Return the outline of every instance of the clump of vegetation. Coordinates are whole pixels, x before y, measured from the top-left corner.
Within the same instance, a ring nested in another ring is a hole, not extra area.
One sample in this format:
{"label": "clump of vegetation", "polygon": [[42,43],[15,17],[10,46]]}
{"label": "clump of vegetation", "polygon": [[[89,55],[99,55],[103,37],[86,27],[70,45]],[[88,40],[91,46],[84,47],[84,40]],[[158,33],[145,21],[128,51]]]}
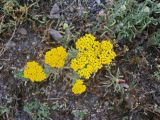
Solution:
{"label": "clump of vegetation", "polygon": [[49,120],[50,118],[49,117],[50,113],[49,110],[50,110],[49,106],[45,103],[41,103],[40,101],[36,100],[35,100],[30,103],[25,104],[24,109],[24,111],[28,112],[32,118],[34,120]]}
{"label": "clump of vegetation", "polygon": [[32,15],[34,14],[32,10],[32,9],[34,10],[38,6],[40,1],[38,0],[34,1],[30,0],[32,1],[27,1],[11,0],[1,0],[0,3],[0,33],[1,34],[6,33],[4,32],[9,31],[16,25],[18,25],[23,23],[27,21],[28,22],[33,22],[35,21],[41,24],[45,23],[47,21],[46,16],[45,17],[44,15],[42,20],[39,16]]}
{"label": "clump of vegetation", "polygon": [[10,110],[9,108],[2,106],[0,106],[0,116],[2,116],[4,114],[9,114]]}
{"label": "clump of vegetation", "polygon": [[117,40],[121,40],[126,39],[131,41],[134,38],[139,34],[143,33],[146,27],[147,27],[150,25],[157,25],[159,22],[159,18],[154,18],[152,15],[153,13],[156,14],[160,13],[160,5],[159,3],[153,0],[146,0],[143,2],[138,2],[135,0],[120,0],[116,2],[115,3],[110,9],[107,9],[108,12],[107,13],[105,21],[106,21],[106,24],[104,28],[104,33],[106,33],[112,38],[116,38]]}
{"label": "clump of vegetation", "polygon": [[[119,83],[125,83],[125,80],[122,80],[120,75],[120,71],[118,67],[118,69],[115,76],[112,74],[109,68],[107,68],[108,72],[107,72],[105,77],[108,78],[110,78],[108,79],[112,81],[109,82],[105,81],[107,82],[102,84],[105,84],[107,87],[108,88],[112,86],[114,87],[114,91],[117,92],[123,93],[124,95],[124,87]],[[108,74],[109,72],[109,76]]]}
{"label": "clump of vegetation", "polygon": [[157,31],[153,33],[149,39],[147,44],[149,45],[147,46],[151,46],[154,45],[160,48],[160,29],[157,30]]}
{"label": "clump of vegetation", "polygon": [[18,1],[16,0],[3,0],[0,2],[1,6],[0,5],[1,9],[0,11],[2,15],[0,27],[0,34],[14,27],[16,23],[23,23],[26,19],[27,21],[27,18],[29,6],[23,5],[25,6],[20,5]]}
{"label": "clump of vegetation", "polygon": [[82,120],[85,118],[86,114],[87,114],[85,110],[75,110],[71,112],[73,113],[71,114],[75,114],[74,115],[77,119]]}
{"label": "clump of vegetation", "polygon": [[5,95],[5,98],[2,97],[1,100],[2,98],[5,102],[5,104],[0,104],[0,118],[3,120],[5,117],[6,115],[9,120],[8,116],[14,115],[13,114],[12,112],[14,107],[12,104],[14,100],[14,98],[8,95]]}
{"label": "clump of vegetation", "polygon": [[160,70],[156,71],[155,71],[153,76],[158,80],[160,80]]}

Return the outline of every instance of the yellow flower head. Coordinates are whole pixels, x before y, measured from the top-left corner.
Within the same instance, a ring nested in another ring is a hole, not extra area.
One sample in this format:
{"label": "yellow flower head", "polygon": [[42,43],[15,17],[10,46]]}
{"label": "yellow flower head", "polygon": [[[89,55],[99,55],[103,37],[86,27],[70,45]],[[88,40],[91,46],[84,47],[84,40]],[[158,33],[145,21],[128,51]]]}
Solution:
{"label": "yellow flower head", "polygon": [[86,35],[78,39],[76,43],[76,49],[80,51],[82,51],[90,49],[95,40],[95,37],[94,36],[90,34],[86,34]]}
{"label": "yellow flower head", "polygon": [[90,34],[86,34],[86,35],[78,39],[76,43],[76,48],[78,51],[78,53],[75,59],[74,57],[71,61],[70,67],[79,74],[80,77],[84,77],[85,79],[89,79],[92,74],[95,73],[100,69],[101,69],[103,65],[109,65],[116,56],[115,52],[111,49],[113,49],[113,45],[109,40],[105,40],[102,42],[96,41],[94,36]]}
{"label": "yellow flower head", "polygon": [[102,41],[101,45],[101,49],[107,51],[112,50],[113,49],[113,45],[109,40],[105,40],[103,41]]}
{"label": "yellow flower head", "polygon": [[32,82],[40,82],[44,80],[45,78],[46,80],[46,75],[43,70],[43,69],[37,62],[33,61],[31,62],[27,62],[27,64],[24,70],[24,76],[25,78],[29,78]]}
{"label": "yellow flower head", "polygon": [[62,68],[64,66],[65,60],[67,56],[67,53],[65,48],[61,46],[60,47],[54,48],[47,52],[46,51],[45,58],[45,63],[51,66],[51,67]]}
{"label": "yellow flower head", "polygon": [[83,83],[83,80],[77,79],[72,88],[72,92],[75,94],[81,94],[85,92],[86,91],[86,87]]}

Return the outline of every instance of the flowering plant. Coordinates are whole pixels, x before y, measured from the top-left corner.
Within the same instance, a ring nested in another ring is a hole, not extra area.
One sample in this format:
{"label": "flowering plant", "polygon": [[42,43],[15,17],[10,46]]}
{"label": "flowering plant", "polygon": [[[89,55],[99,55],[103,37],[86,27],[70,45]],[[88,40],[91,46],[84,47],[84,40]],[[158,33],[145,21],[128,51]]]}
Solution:
{"label": "flowering plant", "polygon": [[[72,87],[72,92],[75,94],[81,94],[85,92],[86,90],[86,85],[83,84],[84,82],[81,78],[89,79],[92,74],[97,72],[98,70],[102,68],[103,65],[109,65],[116,56],[116,54],[113,50],[113,46],[111,42],[109,40],[105,40],[101,42],[97,41],[95,37],[94,36],[90,34],[85,34],[87,35],[83,36],[77,40],[76,45],[77,52],[75,57],[71,58],[70,68],[72,68],[77,74],[78,72],[78,77],[75,78],[76,80]],[[60,47],[54,48],[46,52],[44,62],[45,60],[45,64],[49,65],[48,68],[63,68],[66,59],[68,55],[65,48],[61,46]],[[25,78],[29,78],[32,82],[38,82],[42,81],[47,78],[48,74],[46,76],[47,71],[47,67],[46,66],[43,72],[43,69],[37,62],[33,61],[32,62],[28,62],[26,67],[24,71],[24,76]],[[53,72],[51,69],[51,72],[48,72],[49,74]]]}
{"label": "flowering plant", "polygon": [[[58,68],[62,68],[64,66],[65,60],[67,56],[67,51],[66,53],[65,47],[64,49],[61,45],[60,47],[54,48],[47,52],[46,51],[45,58],[45,63],[51,66],[52,67]],[[45,72],[48,70],[45,70],[49,68],[44,69],[43,71],[43,69],[37,62],[33,61],[32,62],[28,62],[23,72],[24,76],[24,78],[28,78],[33,82],[40,82],[47,78],[48,75]]]}
{"label": "flowering plant", "polygon": [[79,74],[80,77],[84,77],[85,79],[89,79],[92,74],[92,73],[96,73],[99,69],[101,69],[103,65],[109,65],[116,56],[115,52],[111,49],[113,49],[113,47],[112,43],[108,40],[106,40],[101,43],[98,40],[97,42],[94,36],[90,34],[86,34],[86,35],[78,39],[76,43],[76,48],[78,51],[78,53],[75,59],[74,57],[71,61],[70,67]]}

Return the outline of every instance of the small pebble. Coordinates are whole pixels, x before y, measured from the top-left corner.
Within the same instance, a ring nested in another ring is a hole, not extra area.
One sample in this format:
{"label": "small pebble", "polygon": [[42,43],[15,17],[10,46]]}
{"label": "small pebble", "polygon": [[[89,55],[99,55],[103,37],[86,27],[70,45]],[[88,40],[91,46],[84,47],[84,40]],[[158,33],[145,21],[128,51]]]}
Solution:
{"label": "small pebble", "polygon": [[22,34],[23,35],[27,35],[27,30],[24,28],[20,28],[19,30],[18,28],[18,33]]}

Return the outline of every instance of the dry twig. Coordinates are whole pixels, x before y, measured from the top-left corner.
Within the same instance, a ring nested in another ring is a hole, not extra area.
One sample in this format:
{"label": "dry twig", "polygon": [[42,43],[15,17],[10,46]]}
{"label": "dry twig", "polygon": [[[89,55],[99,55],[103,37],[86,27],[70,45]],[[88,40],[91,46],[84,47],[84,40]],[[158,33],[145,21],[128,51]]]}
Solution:
{"label": "dry twig", "polygon": [[12,35],[8,41],[4,46],[4,47],[1,48],[0,53],[0,57],[3,55],[8,48],[9,45],[11,41],[14,37],[16,31],[17,25],[16,21],[15,24],[14,30],[12,34]]}

